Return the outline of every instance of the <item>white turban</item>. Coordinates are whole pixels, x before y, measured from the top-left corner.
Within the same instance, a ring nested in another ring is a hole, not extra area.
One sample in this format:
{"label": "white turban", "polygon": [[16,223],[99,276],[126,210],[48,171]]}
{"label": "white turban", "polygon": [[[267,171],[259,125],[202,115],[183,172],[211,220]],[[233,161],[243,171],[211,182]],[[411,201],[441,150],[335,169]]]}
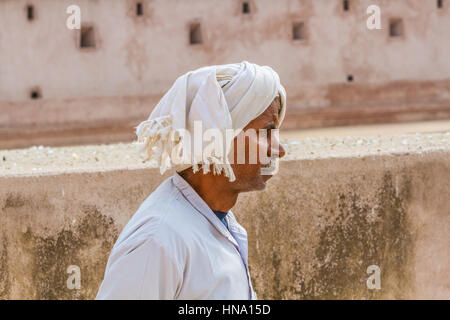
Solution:
{"label": "white turban", "polygon": [[219,174],[223,171],[230,181],[234,181],[235,177],[227,156],[231,147],[231,141],[225,142],[223,155],[218,156],[214,155],[207,158],[196,158],[192,150],[183,150],[183,137],[178,134],[177,130],[186,130],[193,135],[194,121],[201,121],[203,130],[214,128],[220,130],[225,134],[225,129],[234,129],[235,137],[246,125],[265,111],[275,98],[279,94],[282,108],[280,113],[279,124],[284,119],[286,105],[286,94],[278,75],[273,69],[267,66],[261,66],[244,61],[241,63],[203,67],[180,76],[156,106],[147,120],[139,124],[135,131],[138,137],[137,143],[141,150],[145,150],[148,156],[160,169],[161,174],[176,164],[173,160],[173,155],[189,155],[189,164],[183,168],[193,166],[194,172],[198,171],[198,164],[203,164],[203,173],[209,172],[209,165],[212,164],[214,174]]}

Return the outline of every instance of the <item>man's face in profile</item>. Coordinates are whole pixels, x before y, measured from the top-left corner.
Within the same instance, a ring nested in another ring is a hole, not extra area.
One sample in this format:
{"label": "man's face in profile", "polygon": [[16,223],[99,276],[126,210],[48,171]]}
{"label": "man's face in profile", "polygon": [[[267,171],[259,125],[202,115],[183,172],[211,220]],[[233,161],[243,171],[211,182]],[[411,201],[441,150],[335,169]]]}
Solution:
{"label": "man's face in profile", "polygon": [[[273,175],[261,173],[261,168],[270,166],[267,160],[278,155],[281,159],[285,154],[285,150],[271,130],[279,128],[279,119],[281,108],[281,103],[279,97],[276,97],[269,107],[259,116],[250,122],[234,139],[234,153],[230,156],[233,158],[232,167],[237,180],[231,183],[232,188],[239,192],[244,192],[258,190],[263,190],[266,186],[266,182]],[[267,153],[266,161],[260,157],[260,150]],[[258,130],[265,129],[266,135]],[[245,137],[245,146],[244,142]]]}

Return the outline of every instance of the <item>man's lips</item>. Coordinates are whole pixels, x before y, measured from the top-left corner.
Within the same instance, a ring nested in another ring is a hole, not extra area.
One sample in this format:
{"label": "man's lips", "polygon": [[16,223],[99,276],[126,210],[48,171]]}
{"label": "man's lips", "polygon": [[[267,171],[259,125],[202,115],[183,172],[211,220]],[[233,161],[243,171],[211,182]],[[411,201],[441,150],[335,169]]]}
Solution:
{"label": "man's lips", "polygon": [[273,176],[273,171],[274,171],[272,166],[268,165],[270,166],[261,166],[260,169],[261,176],[265,176],[269,177],[269,178]]}
{"label": "man's lips", "polygon": [[266,175],[271,176],[275,175],[278,171],[278,158],[276,157],[272,157],[272,158],[268,164],[261,165],[260,167],[260,171],[261,175]]}

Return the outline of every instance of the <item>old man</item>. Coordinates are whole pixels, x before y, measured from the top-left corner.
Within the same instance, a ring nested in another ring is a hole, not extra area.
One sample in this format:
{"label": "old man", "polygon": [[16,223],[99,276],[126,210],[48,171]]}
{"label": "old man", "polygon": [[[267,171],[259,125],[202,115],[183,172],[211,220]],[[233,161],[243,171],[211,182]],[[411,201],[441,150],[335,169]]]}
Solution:
{"label": "old man", "polygon": [[[157,105],[148,119],[137,127],[138,143],[155,165],[159,166],[161,173],[175,166],[175,173],[161,184],[141,205],[121,233],[110,254],[103,281],[97,295],[97,299],[256,299],[248,267],[248,248],[246,231],[237,221],[231,209],[235,204],[240,193],[264,189],[267,181],[275,172],[277,160],[285,155],[285,151],[279,143],[277,131],[285,115],[286,103],[286,94],[278,75],[272,68],[245,62],[241,63],[204,67],[179,77]],[[215,143],[211,149],[208,145],[195,143],[195,125],[200,125],[203,130],[215,130]]]}

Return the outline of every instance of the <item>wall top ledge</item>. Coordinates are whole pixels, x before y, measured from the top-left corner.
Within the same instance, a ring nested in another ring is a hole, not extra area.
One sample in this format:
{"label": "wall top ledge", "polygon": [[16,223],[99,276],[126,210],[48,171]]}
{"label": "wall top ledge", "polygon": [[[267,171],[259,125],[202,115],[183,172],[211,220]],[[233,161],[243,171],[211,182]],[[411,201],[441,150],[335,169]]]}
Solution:
{"label": "wall top ledge", "polygon": [[[149,162],[144,162],[144,156],[137,153],[135,145],[129,143],[117,143],[119,144],[58,147],[35,146],[28,149],[0,150],[0,177],[8,177],[50,175],[69,173],[98,172],[120,170],[133,170],[147,168],[153,168]],[[297,139],[281,139],[287,152],[282,161],[323,159],[336,158],[359,158],[375,156],[390,156],[410,154],[415,154],[419,155],[432,152],[450,152],[450,131],[439,133],[419,133],[413,134],[360,136],[328,137],[316,137]]]}

